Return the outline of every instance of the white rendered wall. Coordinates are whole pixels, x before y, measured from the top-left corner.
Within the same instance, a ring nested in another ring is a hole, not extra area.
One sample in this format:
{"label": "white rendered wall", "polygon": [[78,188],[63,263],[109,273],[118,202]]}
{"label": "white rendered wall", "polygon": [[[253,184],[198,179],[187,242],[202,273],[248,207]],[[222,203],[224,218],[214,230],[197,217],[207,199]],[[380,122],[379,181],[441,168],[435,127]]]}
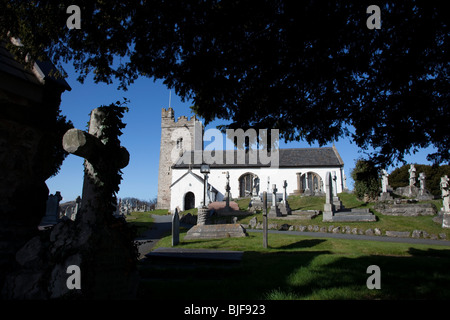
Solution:
{"label": "white rendered wall", "polygon": [[[337,182],[337,193],[343,192],[343,168],[339,167],[328,167],[326,168],[223,168],[216,169],[212,168],[211,172],[208,176],[208,181],[214,188],[218,190],[217,199],[219,201],[223,200],[226,183],[226,172],[228,171],[230,175],[230,191],[233,198],[239,198],[239,179],[243,174],[250,173],[257,175],[260,180],[259,194],[265,191],[271,192],[273,183],[277,185],[278,193],[283,193],[283,181],[287,180],[287,193],[293,193],[297,188],[297,172],[305,173],[309,172],[313,172],[319,175],[324,182],[327,171],[336,172]],[[184,204],[184,195],[189,191],[194,191],[196,207],[200,206],[200,202],[203,201],[203,186],[198,179],[189,174],[172,187],[171,196],[172,194],[171,208],[172,212],[178,206],[182,211]],[[173,169],[172,176],[172,183],[176,181],[188,171],[187,169]],[[201,174],[199,169],[192,169],[192,172],[203,178],[203,174]],[[270,179],[269,188],[268,187],[268,178]]]}

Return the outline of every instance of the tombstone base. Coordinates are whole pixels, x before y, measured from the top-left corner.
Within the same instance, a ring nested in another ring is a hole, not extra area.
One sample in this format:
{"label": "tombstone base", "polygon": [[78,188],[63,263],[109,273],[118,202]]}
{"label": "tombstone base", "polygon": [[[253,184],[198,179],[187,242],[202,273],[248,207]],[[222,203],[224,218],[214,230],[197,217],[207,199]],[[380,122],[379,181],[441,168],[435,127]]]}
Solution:
{"label": "tombstone base", "polygon": [[244,237],[248,236],[245,229],[242,225],[238,224],[218,224],[214,225],[197,225],[193,227],[189,230],[183,240],[202,239],[214,239],[236,237]]}
{"label": "tombstone base", "polygon": [[380,195],[378,199],[378,201],[384,201],[393,200],[393,197],[392,197],[390,192],[384,192],[380,193]]}
{"label": "tombstone base", "polygon": [[198,225],[208,225],[210,222],[210,216],[209,218],[210,213],[208,208],[200,207],[199,209],[198,207],[197,224]]}
{"label": "tombstone base", "polygon": [[343,209],[342,201],[336,196],[337,197],[333,197],[333,204],[335,208],[336,211],[338,211],[342,209]]}
{"label": "tombstone base", "polygon": [[443,214],[442,227],[443,228],[450,228],[450,212],[447,212]]}
{"label": "tombstone base", "polygon": [[272,206],[269,212],[268,213],[268,217],[271,218],[278,217],[282,217],[283,215],[278,206]]}
{"label": "tombstone base", "polygon": [[283,216],[290,215],[291,215],[291,211],[292,212],[288,202],[286,200],[286,203],[280,203],[279,205],[279,209]]}

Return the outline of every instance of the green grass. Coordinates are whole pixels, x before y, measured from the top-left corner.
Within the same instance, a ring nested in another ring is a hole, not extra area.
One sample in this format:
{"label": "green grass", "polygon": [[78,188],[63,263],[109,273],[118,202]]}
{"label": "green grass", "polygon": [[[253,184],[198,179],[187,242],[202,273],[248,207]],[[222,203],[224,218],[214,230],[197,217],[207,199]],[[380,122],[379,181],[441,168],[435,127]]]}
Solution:
{"label": "green grass", "polygon": [[[450,299],[450,251],[448,247],[379,242],[316,238],[278,234],[269,234],[269,249],[262,248],[262,234],[252,232],[247,238],[234,238],[184,241],[185,232],[182,232],[180,248],[202,248],[236,250],[245,251],[243,260],[236,264],[202,264],[186,267],[179,265],[153,267],[147,264],[140,265],[141,282],[138,298],[173,299],[176,292],[176,299],[368,299]],[[381,290],[369,290],[366,286],[367,279],[370,275],[366,273],[367,267],[374,264],[381,268]],[[170,237],[165,237],[156,246],[170,247]]]}
{"label": "green grass", "polygon": [[[349,209],[358,208],[368,208],[377,216],[377,221],[373,222],[323,222],[322,214],[310,220],[295,220],[269,219],[269,223],[277,223],[279,226],[285,223],[296,226],[301,226],[316,225],[320,227],[324,226],[328,228],[329,226],[342,227],[348,226],[352,228],[358,228],[363,230],[379,228],[383,234],[387,231],[406,231],[421,230],[425,231],[429,234],[437,235],[441,233],[445,234],[448,240],[450,237],[450,229],[444,229],[438,224],[432,221],[433,216],[426,216],[408,217],[383,215],[372,208],[376,203],[365,203],[358,200],[354,194],[346,193],[341,193],[339,196],[344,206]],[[291,210],[323,210],[323,206],[325,202],[325,197],[313,197],[291,196],[288,198]],[[239,217],[239,223],[248,224],[251,219],[256,216],[258,221],[262,222],[262,214],[250,214],[244,217]],[[441,200],[426,201],[432,203],[439,209],[443,205]]]}
{"label": "green grass", "polygon": [[132,212],[131,214],[126,216],[125,218],[128,223],[136,227],[136,236],[140,236],[141,235],[152,226],[153,220],[150,213],[148,212]]}
{"label": "green grass", "polygon": [[[249,233],[249,237],[184,241],[186,230],[181,230],[180,248],[201,248],[245,251],[241,263],[208,263],[156,265],[141,262],[139,266],[141,281],[137,298],[146,299],[174,299],[187,299],[267,299],[271,300],[326,299],[450,299],[450,247],[356,240],[349,240],[276,234],[269,234],[269,249],[262,248],[262,233]],[[354,195],[344,193],[339,195],[346,208],[369,208],[377,215],[377,222],[329,223],[323,222],[321,215],[311,220],[288,221],[279,219],[269,219],[269,222],[286,223],[293,225],[344,226],[356,227],[365,230],[369,228],[380,228],[383,232],[387,230],[402,231],[424,230],[431,234],[445,233],[450,240],[450,231],[433,222],[430,216],[407,217],[385,216],[373,210],[373,203],[367,204],[357,200]],[[293,210],[322,210],[325,199],[321,197],[289,197],[290,205]],[[381,290],[369,290],[366,285],[367,278],[371,275],[365,272],[370,265],[378,265],[381,270]],[[261,222],[261,214],[251,214],[239,218],[240,223],[247,223],[254,216]],[[158,242],[156,247],[171,247],[171,237],[167,236]],[[249,199],[241,199],[237,201],[241,209],[246,209]],[[440,201],[435,199],[433,203],[440,209]]]}

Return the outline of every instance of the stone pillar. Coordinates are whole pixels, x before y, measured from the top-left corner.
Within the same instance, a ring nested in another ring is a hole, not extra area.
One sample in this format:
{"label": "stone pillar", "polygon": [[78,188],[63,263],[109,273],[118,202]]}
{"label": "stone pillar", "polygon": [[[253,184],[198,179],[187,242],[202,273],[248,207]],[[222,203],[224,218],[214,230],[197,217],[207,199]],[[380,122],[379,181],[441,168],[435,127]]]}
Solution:
{"label": "stone pillar", "polygon": [[449,183],[449,179],[447,175],[443,176],[445,177],[441,177],[440,188],[441,188],[443,203],[442,212],[443,216],[442,227],[445,228],[450,228],[450,196]]}
{"label": "stone pillar", "polygon": [[198,207],[197,224],[198,225],[206,225],[210,224],[209,213],[209,209],[204,207],[200,207],[199,209]]}
{"label": "stone pillar", "polygon": [[327,171],[326,175],[325,180],[326,202],[324,206],[323,217],[323,221],[332,221],[333,214],[335,210],[333,202],[332,187],[332,180],[331,173]]}
{"label": "stone pillar", "polygon": [[172,246],[175,246],[179,244],[179,223],[180,225],[179,218],[178,209],[175,209],[175,211],[172,217]]}
{"label": "stone pillar", "polygon": [[297,189],[293,191],[292,195],[300,195],[301,193],[301,172],[298,172],[296,173],[297,177]]}

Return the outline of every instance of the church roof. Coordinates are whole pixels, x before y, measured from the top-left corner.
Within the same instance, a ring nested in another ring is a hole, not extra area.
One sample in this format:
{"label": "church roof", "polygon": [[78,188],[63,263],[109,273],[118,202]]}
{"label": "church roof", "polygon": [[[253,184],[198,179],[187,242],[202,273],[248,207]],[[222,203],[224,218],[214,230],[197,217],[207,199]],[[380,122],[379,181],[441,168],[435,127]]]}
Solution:
{"label": "church roof", "polygon": [[[335,146],[331,147],[313,148],[278,149],[279,153],[279,167],[291,168],[312,167],[342,167],[344,164]],[[244,163],[238,163],[237,158],[238,152],[236,150],[232,151],[222,151],[223,160],[222,163],[210,163],[210,168],[228,168],[251,167],[270,167],[271,163],[264,163],[258,155],[254,163],[249,162],[249,155],[246,154]],[[201,164],[189,164],[189,161],[184,161],[184,159],[191,159],[190,163],[194,163],[194,151],[188,151],[172,166],[174,169],[189,168],[199,168]],[[227,163],[226,159],[234,159],[231,164]],[[201,160],[201,156],[196,158]],[[214,159],[214,152],[212,156]]]}
{"label": "church roof", "polygon": [[[184,179],[187,175],[191,175],[196,179],[202,184],[204,184],[204,178],[194,173],[190,170],[189,170],[174,182],[170,185],[170,188],[176,184],[180,181]],[[211,186],[213,192],[218,192],[217,189]],[[208,185],[210,185],[209,182]]]}
{"label": "church roof", "polygon": [[26,82],[38,85],[42,85],[47,81],[51,81],[55,83],[63,89],[70,91],[71,89],[67,82],[60,75],[60,73],[50,60],[42,61],[36,59],[33,64],[32,69],[26,68],[23,64],[16,60],[12,53],[6,48],[6,41],[0,41],[0,72],[9,74]]}

